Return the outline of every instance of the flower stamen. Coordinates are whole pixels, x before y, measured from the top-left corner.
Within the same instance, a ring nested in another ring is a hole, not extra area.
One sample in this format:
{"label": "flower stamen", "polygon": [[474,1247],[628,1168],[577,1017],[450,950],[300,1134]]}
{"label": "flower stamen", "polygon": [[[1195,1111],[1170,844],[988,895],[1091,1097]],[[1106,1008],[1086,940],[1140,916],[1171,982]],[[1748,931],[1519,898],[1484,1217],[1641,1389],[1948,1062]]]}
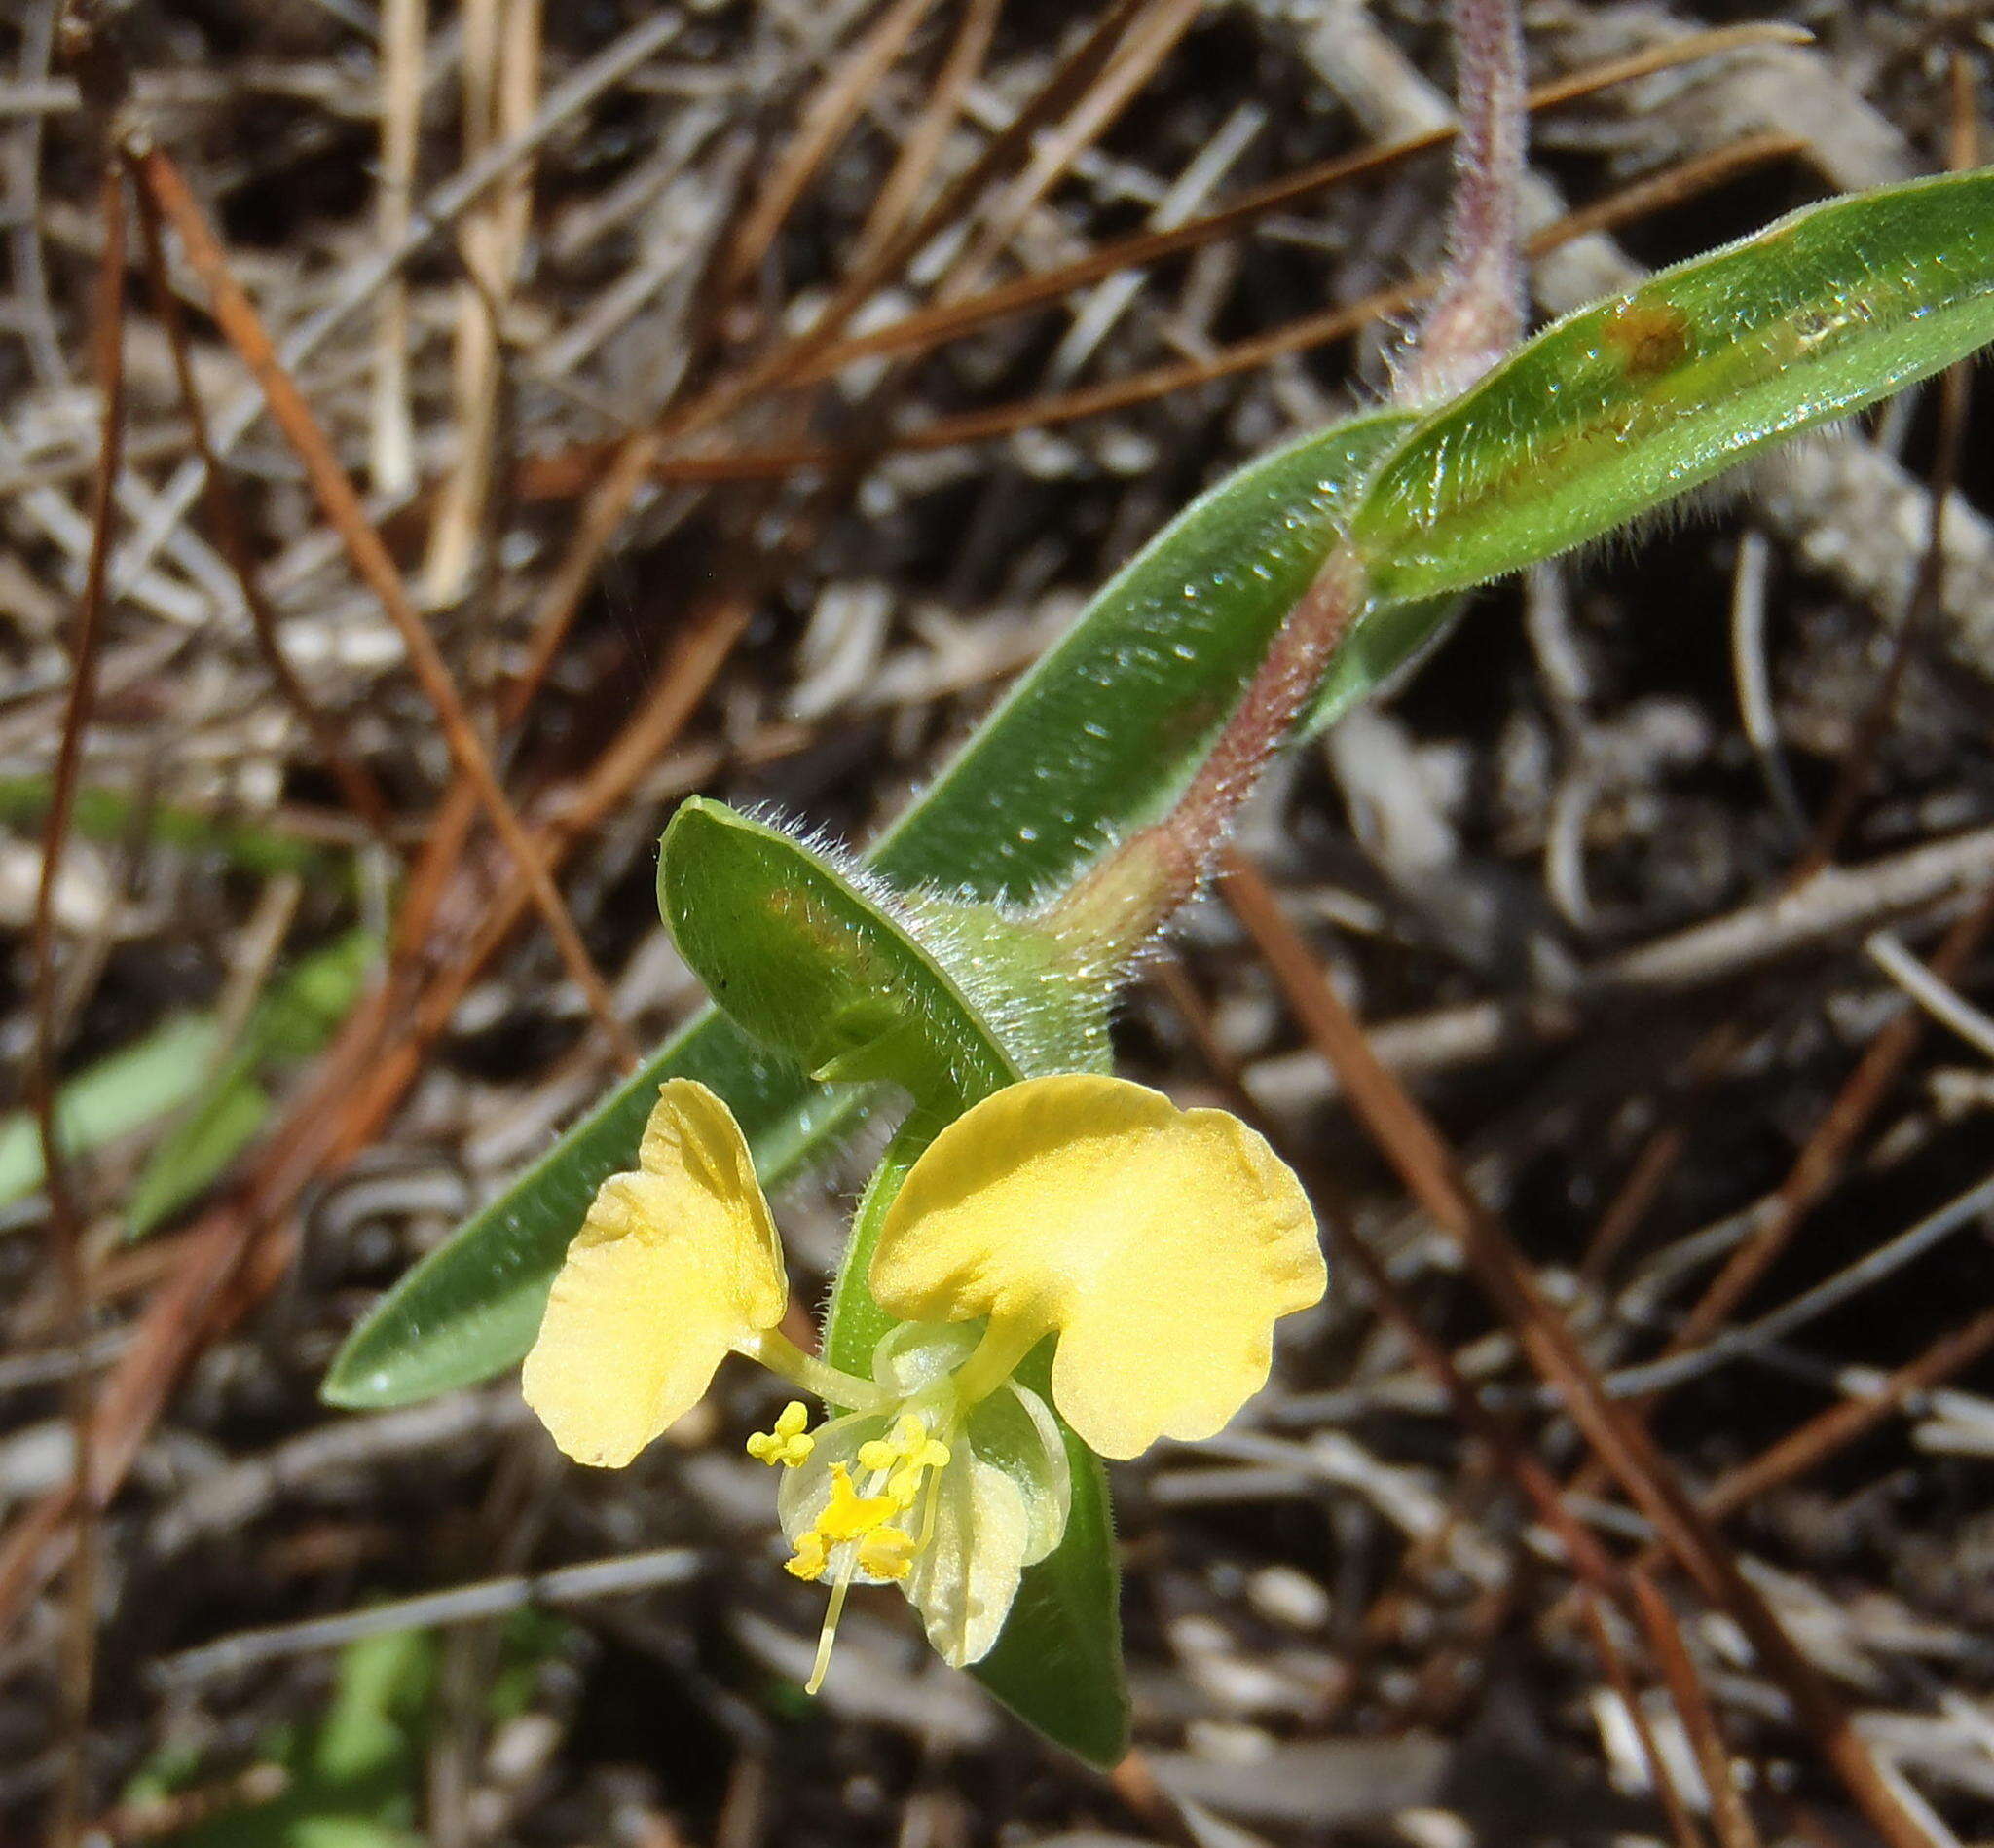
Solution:
{"label": "flower stamen", "polygon": [[776,1420],[770,1431],[755,1433],[748,1438],[745,1447],[748,1455],[772,1466],[795,1467],[808,1460],[815,1450],[815,1439],[803,1430],[809,1419],[806,1407],[800,1401],[791,1401]]}
{"label": "flower stamen", "polygon": [[903,1580],[908,1575],[918,1544],[914,1537],[895,1527],[882,1527],[859,1542],[858,1561],[860,1568],[875,1577],[895,1581]]}

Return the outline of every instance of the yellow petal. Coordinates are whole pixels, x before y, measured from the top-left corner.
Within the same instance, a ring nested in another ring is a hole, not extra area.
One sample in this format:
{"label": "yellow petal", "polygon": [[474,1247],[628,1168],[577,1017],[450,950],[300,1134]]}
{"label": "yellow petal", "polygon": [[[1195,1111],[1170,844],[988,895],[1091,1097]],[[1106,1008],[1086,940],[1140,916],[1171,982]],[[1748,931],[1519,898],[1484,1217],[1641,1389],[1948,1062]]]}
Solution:
{"label": "yellow petal", "polygon": [[1133,1458],[1163,1434],[1191,1441],[1214,1434],[1267,1380],[1274,1320],[1320,1299],[1327,1281],[1312,1213],[1299,1181],[1257,1133],[1222,1110],[1179,1110],[1159,1092],[1110,1077],[1079,1073],[1029,1080],[986,1098],[942,1131],[913,1166],[883,1225],[869,1275],[875,1296],[891,1314],[912,1321],[958,1321],[986,1316],[1023,1334],[1059,1332],[1051,1380],[1054,1404],[1083,1440],[1104,1457]]}
{"label": "yellow petal", "polygon": [[614,1175],[603,1184],[553,1285],[537,1340],[524,1365],[523,1393],[563,1451],[581,1463],[620,1467],[701,1398],[727,1349],[780,1321],[788,1304],[779,1241],[740,1129],[722,1100],[694,1080],[677,1079],[664,1085],[640,1145],[641,1171]]}

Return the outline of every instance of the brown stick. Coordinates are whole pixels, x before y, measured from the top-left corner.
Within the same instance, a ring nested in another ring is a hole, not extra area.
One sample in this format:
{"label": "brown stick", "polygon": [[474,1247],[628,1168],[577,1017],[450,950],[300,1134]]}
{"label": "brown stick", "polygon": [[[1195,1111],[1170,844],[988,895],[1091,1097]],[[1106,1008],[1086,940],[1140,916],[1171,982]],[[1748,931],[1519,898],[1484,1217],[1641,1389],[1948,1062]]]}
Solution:
{"label": "brown stick", "polygon": [[1994,1309],[1989,1309],[1933,1344],[1923,1354],[1886,1376],[1873,1391],[1844,1398],[1778,1440],[1756,1458],[1724,1473],[1702,1495],[1702,1506],[1713,1519],[1723,1520],[1774,1487],[1807,1472],[1903,1408],[1905,1404],[1966,1369],[1994,1349]]}
{"label": "brown stick", "polygon": [[1731,1760],[1707,1691],[1667,1602],[1643,1571],[1630,1572],[1638,1612],[1654,1657],[1694,1750],[1707,1793],[1712,1821],[1722,1848],[1761,1848],[1761,1840],[1733,1777]]}
{"label": "brown stick", "polygon": [[[1327,1207],[1336,1192],[1306,1152],[1289,1147],[1281,1152],[1303,1174],[1311,1200],[1319,1203],[1338,1263],[1355,1266],[1374,1306],[1404,1341],[1414,1360],[1444,1392],[1458,1421],[1483,1444],[1493,1463],[1504,1471],[1559,1540],[1581,1582],[1575,1593],[1606,1674],[1626,1707],[1679,1848],[1703,1847],[1639,1704],[1629,1672],[1600,1611],[1602,1599],[1630,1609],[1632,1594],[1620,1565],[1571,1512],[1556,1479],[1506,1419],[1485,1405],[1444,1346],[1428,1334],[1401,1294],[1387,1268],[1343,1214]],[[1207,1066],[1226,1092],[1233,1109],[1279,1147],[1283,1139],[1247,1090],[1240,1068],[1213,1031],[1202,1002],[1179,961],[1165,954],[1156,966],[1157,978],[1188,1027]]]}
{"label": "brown stick", "polygon": [[[1329,345],[1426,298],[1440,278],[1428,272],[1341,306],[1234,343],[1203,358],[1157,366],[1122,379],[1062,392],[975,409],[869,439],[873,451],[921,453],[999,438],[1024,428],[1047,427],[1104,415],[1262,367],[1280,357]],[[1625,187],[1535,233],[1526,247],[1532,258],[1698,194],[1760,166],[1791,158],[1807,144],[1784,132],[1754,135]],[[659,480],[702,482],[778,478],[805,470],[849,465],[868,453],[847,445],[810,443],[670,455],[664,442],[653,437],[651,472]],[[533,459],[523,468],[519,492],[527,499],[568,499],[600,478],[608,457],[620,457],[631,447],[628,440],[615,446],[584,445]]]}
{"label": "brown stick", "polygon": [[[832,375],[859,360],[911,351],[922,351],[1127,269],[1148,266],[1249,227],[1262,218],[1359,178],[1382,172],[1419,155],[1446,146],[1457,133],[1453,125],[1334,158],[1252,189],[1235,202],[1170,229],[1141,233],[1111,242],[1071,261],[986,290],[972,298],[916,310],[883,326],[834,342],[787,373],[792,384],[811,383]],[[1555,108],[1675,65],[1753,45],[1795,42],[1793,27],[1758,24],[1727,28],[1657,46],[1532,90],[1526,103],[1532,112]]]}

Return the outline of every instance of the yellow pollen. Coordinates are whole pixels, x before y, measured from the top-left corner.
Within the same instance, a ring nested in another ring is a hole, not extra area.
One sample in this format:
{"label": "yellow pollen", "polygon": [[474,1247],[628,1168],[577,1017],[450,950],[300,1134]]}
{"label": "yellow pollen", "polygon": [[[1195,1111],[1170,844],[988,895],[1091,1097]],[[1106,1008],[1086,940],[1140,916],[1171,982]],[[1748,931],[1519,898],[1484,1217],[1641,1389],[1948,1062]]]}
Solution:
{"label": "yellow pollen", "polygon": [[792,1401],[785,1407],[769,1432],[753,1434],[745,1443],[748,1455],[769,1464],[794,1467],[808,1460],[815,1448],[815,1439],[803,1432],[809,1414],[801,1402]]}
{"label": "yellow pollen", "polygon": [[800,1579],[813,1582],[823,1577],[828,1566],[828,1552],[822,1536],[813,1530],[805,1533],[797,1538],[795,1554],[785,1563],[785,1570]]}
{"label": "yellow pollen", "polygon": [[891,1470],[900,1460],[899,1450],[887,1439],[873,1439],[861,1446],[857,1454],[859,1466],[870,1473]]}
{"label": "yellow pollen", "polygon": [[[877,1493],[863,1496],[853,1482],[850,1465],[840,1461],[830,1465],[830,1497],[811,1528],[800,1534],[786,1570],[807,1581],[832,1577],[832,1591],[821,1633],[817,1659],[805,1690],[814,1694],[822,1684],[849,1589],[859,1571],[875,1580],[904,1581],[909,1576],[913,1560],[933,1535],[935,1497],[930,1494],[919,1538],[891,1522],[921,1500],[924,1477],[949,1462],[949,1447],[930,1436],[926,1422],[916,1415],[903,1414],[887,1437],[873,1439],[859,1447],[855,1461]],[[797,1441],[794,1429],[785,1436],[780,1420],[769,1443]]]}
{"label": "yellow pollen", "polygon": [[813,1531],[831,1546],[860,1539],[883,1526],[899,1512],[900,1504],[890,1496],[860,1497],[852,1485],[848,1466],[836,1462],[831,1466],[831,1490],[830,1501],[818,1517]]}
{"label": "yellow pollen", "polygon": [[858,1562],[861,1569],[877,1577],[896,1581],[907,1577],[918,1545],[912,1536],[896,1528],[884,1527],[866,1536],[859,1544]]}
{"label": "yellow pollen", "polygon": [[861,1468],[876,1475],[887,1475],[885,1493],[903,1508],[910,1507],[918,1497],[923,1473],[945,1465],[951,1457],[947,1446],[930,1437],[926,1422],[917,1415],[905,1414],[899,1419],[889,1437],[871,1440],[860,1448],[856,1458]]}

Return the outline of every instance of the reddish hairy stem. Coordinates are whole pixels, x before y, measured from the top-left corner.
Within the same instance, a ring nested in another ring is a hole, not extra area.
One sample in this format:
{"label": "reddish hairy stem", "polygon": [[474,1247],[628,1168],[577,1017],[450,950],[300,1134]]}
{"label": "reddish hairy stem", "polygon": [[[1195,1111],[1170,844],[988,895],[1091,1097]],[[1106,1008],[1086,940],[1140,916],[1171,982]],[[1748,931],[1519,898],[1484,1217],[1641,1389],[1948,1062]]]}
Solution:
{"label": "reddish hairy stem", "polygon": [[1441,402],[1464,391],[1517,343],[1523,324],[1523,269],[1520,257],[1519,199],[1525,172],[1528,128],[1522,35],[1515,0],[1455,0],[1453,14],[1459,118],[1446,280],[1420,326],[1396,395],[1411,406]]}
{"label": "reddish hairy stem", "polygon": [[1111,964],[1125,964],[1197,890],[1208,871],[1235,817],[1311,697],[1364,603],[1362,569],[1347,544],[1339,543],[1286,618],[1223,730],[1167,816],[1119,845],[1084,876],[1053,908],[1048,920],[1055,932],[1072,937],[1085,954]]}

